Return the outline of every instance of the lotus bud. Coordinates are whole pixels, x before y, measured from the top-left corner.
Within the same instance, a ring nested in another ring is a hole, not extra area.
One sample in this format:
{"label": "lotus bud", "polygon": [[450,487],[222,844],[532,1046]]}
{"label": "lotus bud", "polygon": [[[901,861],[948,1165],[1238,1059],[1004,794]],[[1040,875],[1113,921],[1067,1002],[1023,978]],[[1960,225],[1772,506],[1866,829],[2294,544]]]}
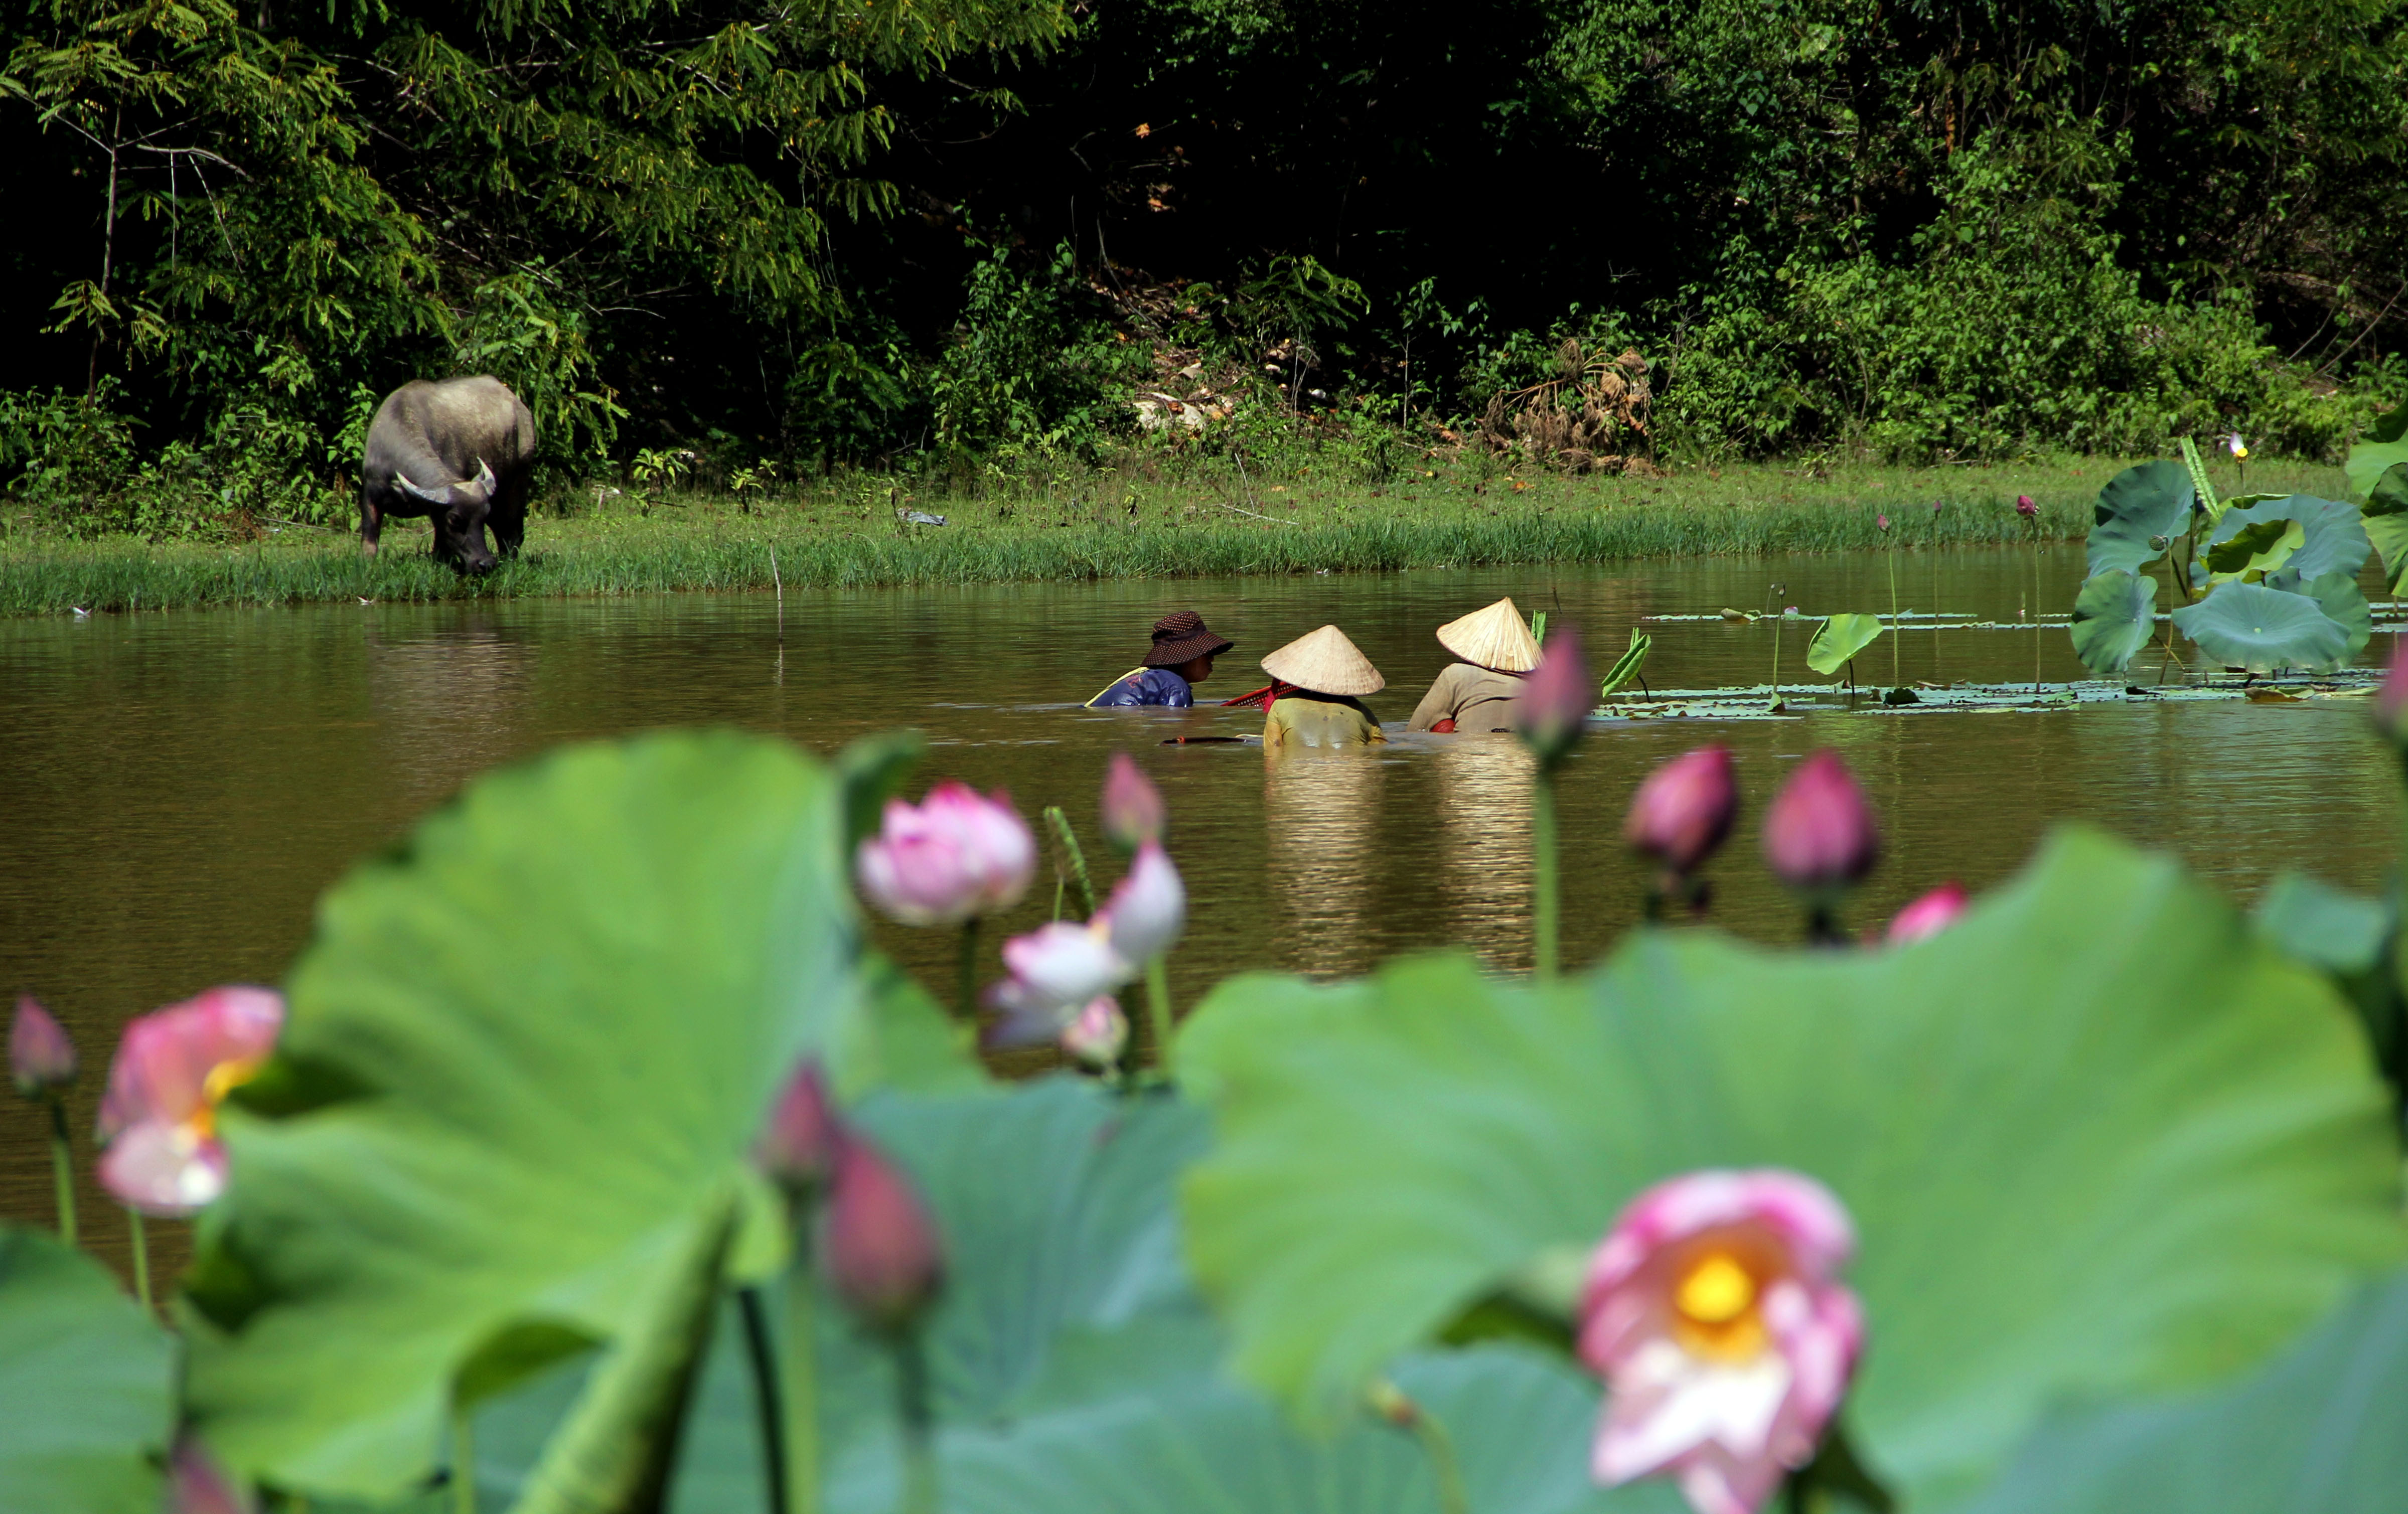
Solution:
{"label": "lotus bud", "polygon": [[1923,894],[1903,907],[1891,922],[1886,931],[1886,943],[1893,946],[1908,944],[1933,936],[1953,924],[1968,908],[1969,895],[1961,884],[1952,880]]}
{"label": "lotus bud", "polygon": [[938,784],[917,807],[895,799],[886,805],[880,835],[864,839],[856,854],[856,876],[863,893],[879,908],[903,923],[916,925],[957,924],[1010,907],[1024,896],[1037,868],[1037,848],[1031,831],[1003,793],[982,797],[964,784],[950,780]]}
{"label": "lotus bud", "polygon": [[1088,922],[1054,921],[1004,943],[1001,954],[1010,977],[986,990],[985,1004],[1005,1017],[989,1035],[990,1045],[1006,1046],[1055,1039],[1079,1008],[1131,981],[1140,969],[1113,950],[1108,910]]}
{"label": "lotus bud", "polygon": [[147,1215],[185,1216],[216,1200],[228,1181],[227,1156],[216,1128],[216,1113],[228,1093],[253,1076],[272,1051],[284,1019],[284,1001],[270,990],[226,986],[139,1018],[127,1025],[112,1064],[100,1112],[99,1134],[108,1144],[98,1167],[101,1182],[120,1201]]}
{"label": "lotus bud", "polygon": [[1131,966],[1141,966],[1168,951],[1183,931],[1185,898],[1182,878],[1159,844],[1148,843],[1140,850],[1127,874],[1116,888],[1097,918],[1104,922],[1112,951]]}
{"label": "lotus bud", "polygon": [[1722,745],[1710,745],[1688,752],[1658,765],[1641,785],[1632,801],[1624,826],[1625,840],[1635,850],[1653,859],[1673,875],[1687,875],[1703,864],[1727,840],[1739,810],[1739,795],[1731,752]]}
{"label": "lotus bud", "polygon": [[1125,852],[1133,852],[1147,842],[1160,843],[1167,830],[1167,810],[1159,791],[1125,751],[1113,752],[1101,795],[1101,820],[1106,836]]}
{"label": "lotus bud", "polygon": [[1596,686],[1583,657],[1577,633],[1570,624],[1552,629],[1537,666],[1526,676],[1512,705],[1513,724],[1544,765],[1553,766],[1566,756],[1583,735],[1584,721],[1594,706],[1592,692]]}
{"label": "lotus bud", "polygon": [[168,1458],[165,1514],[254,1514],[258,1505],[246,1489],[228,1477],[197,1439],[187,1434],[179,1437]]}
{"label": "lotus bud", "polygon": [[17,1002],[9,1037],[9,1052],[12,1079],[19,1093],[29,1099],[44,1099],[75,1081],[79,1067],[76,1048],[65,1031],[34,996],[22,994]]}
{"label": "lotus bud", "polygon": [[2018,495],[2015,509],[2017,514],[2027,519],[2036,520],[2038,513],[2038,507],[2032,496],[2028,494]]}
{"label": "lotus bud", "polygon": [[1838,755],[1828,749],[1813,753],[1791,774],[1769,809],[1763,835],[1764,852],[1774,874],[1791,888],[1809,893],[1825,892],[1853,884],[1868,874],[1879,859],[1880,842],[1876,821],[1863,793]]}
{"label": "lotus bud", "polygon": [[792,1194],[799,1196],[816,1190],[829,1175],[844,1133],[827,1096],[822,1073],[817,1062],[807,1062],[790,1078],[773,1107],[768,1123],[755,1144],[755,1160],[762,1171]]}
{"label": "lotus bud", "polygon": [[2398,641],[2386,675],[2373,700],[2373,716],[2377,728],[2404,749],[2408,749],[2408,641]]}
{"label": "lotus bud", "polygon": [[1876,513],[1876,525],[1879,530],[1885,533],[1890,529],[1890,521],[1885,513]]}
{"label": "lotus bud", "polygon": [[1118,1064],[1127,1045],[1129,1031],[1128,1020],[1114,997],[1100,996],[1089,1002],[1060,1034],[1059,1044],[1064,1053],[1079,1065],[1092,1072],[1104,1072]]}
{"label": "lotus bud", "polygon": [[1626,1208],[1591,1258],[1579,1315],[1579,1356],[1608,1384],[1607,1405],[1592,1451],[1593,1477],[1606,1487],[1657,1476],[1673,1478],[1697,1514],[1753,1514],[1771,1497],[1786,1475],[1811,1462],[1853,1376],[1863,1339],[1862,1307],[1836,1274],[1855,1250],[1854,1228],[1842,1205],[1822,1184],[1794,1172],[1704,1170],[1670,1179],[1643,1193]]}
{"label": "lotus bud", "polygon": [[904,1175],[873,1145],[854,1135],[839,1144],[824,1222],[823,1242],[825,1267],[834,1289],[851,1308],[878,1329],[897,1330],[909,1324],[936,1293],[942,1278],[942,1260],[935,1228]]}

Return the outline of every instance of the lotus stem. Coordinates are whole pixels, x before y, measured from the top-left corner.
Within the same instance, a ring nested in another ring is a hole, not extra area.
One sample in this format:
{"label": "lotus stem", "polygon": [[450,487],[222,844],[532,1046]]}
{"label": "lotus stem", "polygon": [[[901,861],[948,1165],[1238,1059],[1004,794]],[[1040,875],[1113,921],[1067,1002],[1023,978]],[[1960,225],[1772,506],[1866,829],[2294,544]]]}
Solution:
{"label": "lotus stem", "polygon": [[956,1014],[963,1024],[976,1023],[978,993],[977,989],[979,918],[974,916],[963,921],[958,958]]}
{"label": "lotus stem", "polygon": [[1887,571],[1892,608],[1891,627],[1893,658],[1893,688],[1901,686],[1899,636],[1901,629],[1896,574],[1896,548],[1894,542],[1886,555]]}
{"label": "lotus stem", "polygon": [[1172,1073],[1172,1050],[1175,1026],[1167,965],[1167,956],[1158,955],[1148,964],[1145,975],[1149,1028],[1154,1041],[1156,1067],[1167,1078]]}
{"label": "lotus stem", "polygon": [[1070,875],[1080,887],[1087,916],[1092,917],[1098,908],[1097,900],[1080,844],[1063,810],[1057,806],[1048,806],[1041,814],[1063,850]]}
{"label": "lotus stem", "polygon": [[52,1129],[50,1142],[59,1234],[63,1242],[71,1249],[78,1244],[78,1227],[71,1142],[63,1101],[53,1094],[49,1100]]}
{"label": "lotus stem", "polygon": [[139,1210],[127,1207],[130,1233],[131,1262],[137,1299],[146,1315],[153,1312],[153,1304],[145,1221]]}
{"label": "lotus stem", "polygon": [[1786,619],[1785,614],[1776,620],[1771,688],[1770,708],[1777,710],[1782,705],[1779,678],[1780,654],[1783,622]]}
{"label": "lotus stem", "polygon": [[1532,818],[1534,850],[1534,912],[1536,976],[1542,984],[1554,981],[1557,975],[1560,907],[1557,862],[1557,821],[1553,771],[1542,761],[1536,775],[1532,792]]}
{"label": "lotus stem", "polygon": [[453,1514],[477,1514],[478,1495],[472,1420],[468,1408],[455,1401],[452,1407],[451,1421],[452,1444],[451,1503]]}
{"label": "lotus stem", "polygon": [[763,1452],[767,1514],[789,1514],[787,1497],[789,1476],[785,1464],[785,1417],[782,1410],[778,1370],[766,1311],[758,1288],[747,1286],[738,1291],[748,1364],[753,1384],[755,1407]]}
{"label": "lotus stem", "polygon": [[815,1288],[807,1247],[787,1268],[783,1284],[778,1371],[781,1400],[784,1514],[817,1514],[820,1494],[815,1340]]}
{"label": "lotus stem", "polygon": [[919,1331],[915,1325],[897,1335],[894,1342],[898,1374],[898,1403],[902,1432],[903,1488],[900,1514],[939,1514],[938,1476],[926,1358]]}
{"label": "lotus stem", "polygon": [[2032,615],[2035,632],[2035,674],[2033,691],[2035,700],[2040,696],[2042,650],[2041,569],[2041,541],[2039,521],[2035,516],[2032,540],[2034,560],[2034,584],[2032,605]]}

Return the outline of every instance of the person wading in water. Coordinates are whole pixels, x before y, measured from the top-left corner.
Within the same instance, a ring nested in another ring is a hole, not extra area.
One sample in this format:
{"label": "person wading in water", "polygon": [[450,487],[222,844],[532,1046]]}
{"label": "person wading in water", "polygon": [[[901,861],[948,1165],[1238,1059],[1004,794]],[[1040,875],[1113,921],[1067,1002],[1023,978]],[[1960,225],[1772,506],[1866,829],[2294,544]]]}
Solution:
{"label": "person wading in water", "polygon": [[1541,648],[1511,597],[1438,627],[1436,637],[1444,648],[1461,660],[1443,670],[1415,708],[1408,726],[1410,732],[1483,732],[1511,729],[1510,705],[1521,689],[1521,676],[1537,667]]}
{"label": "person wading in water", "polygon": [[1234,644],[1211,632],[1196,612],[1183,610],[1162,617],[1152,628],[1152,646],[1140,667],[1122,677],[1088,702],[1088,707],[1193,707],[1192,685],[1211,676],[1215,656],[1232,650]]}
{"label": "person wading in water", "polygon": [[1374,715],[1357,697],[1384,688],[1384,677],[1335,625],[1326,625],[1266,656],[1259,664],[1276,679],[1262,738],[1268,751],[1297,747],[1330,748],[1381,744],[1387,740]]}

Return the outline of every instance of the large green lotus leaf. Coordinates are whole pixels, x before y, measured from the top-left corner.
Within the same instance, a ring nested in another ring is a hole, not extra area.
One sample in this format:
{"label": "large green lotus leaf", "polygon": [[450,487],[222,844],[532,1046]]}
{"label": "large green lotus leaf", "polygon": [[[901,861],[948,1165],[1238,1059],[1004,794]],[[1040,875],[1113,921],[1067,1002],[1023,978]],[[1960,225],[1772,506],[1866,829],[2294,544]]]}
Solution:
{"label": "large green lotus leaf", "polygon": [[2154,607],[2158,586],[2153,576],[2134,574],[2118,569],[2098,574],[2084,582],[2073,607],[2069,628],[2075,651],[2087,668],[2103,678],[2122,674],[2139,650],[2147,644],[2154,630]]}
{"label": "large green lotus leaf", "polygon": [[2366,499],[2386,473],[2408,462],[2408,406],[2404,406],[2378,419],[2360,441],[2351,449],[2344,462],[2345,487],[2353,498]]}
{"label": "large green lotus leaf", "polygon": [[2370,643],[2373,631],[2372,611],[2353,572],[2330,571],[2300,583],[2295,580],[2296,570],[2287,569],[2268,578],[2269,587],[2304,593],[2315,601],[2328,618],[2344,629],[2347,639],[2344,661],[2354,659]]}
{"label": "large green lotus leaf", "polygon": [[[2360,512],[2354,507],[2304,493],[2236,506],[2225,511],[2209,536],[2204,555],[2215,574],[2288,570],[2302,582],[2335,572],[2355,577],[2372,549]],[[2277,527],[2276,522],[2289,522],[2300,527],[2295,543],[2287,525]]]}
{"label": "large green lotus leaf", "polygon": [[0,1224],[0,1509],[45,1514],[155,1514],[161,1504],[159,1460],[165,1456],[173,1422],[171,1341],[97,1262],[42,1233]]}
{"label": "large green lotus leaf", "polygon": [[1807,652],[1809,666],[1828,676],[1833,675],[1880,636],[1885,628],[1878,616],[1860,613],[1842,613],[1828,617],[1811,640]]}
{"label": "large green lotus leaf", "polygon": [[1372,1373],[1499,1285],[1595,1244],[1622,1207],[1649,1183],[1699,1167],[1778,1165],[1829,1183],[1857,1220],[1871,1346],[1852,1410],[1870,1458],[1915,1504],[1972,1484],[2057,1396],[2182,1387],[2244,1369],[2322,1312],[2356,1278],[2401,1255],[2397,1149],[2362,1039],[2329,987],[2253,938],[2227,903],[2168,861],[2074,829],[2057,835],[2027,871],[1936,938],[1898,951],[1770,952],[1705,933],[1641,933],[1600,970],[1550,991],[1496,982],[1455,956],[1412,961],[1335,993],[1261,976],[1226,983],[1191,1019],[1180,1054],[1216,1104],[1218,1142],[1186,1184],[1190,1256],[1236,1330],[1240,1368],[1311,1414],[1337,1414]]}
{"label": "large green lotus leaf", "polygon": [[2350,630],[2326,614],[2315,599],[2302,593],[2286,593],[2261,584],[2229,581],[2220,584],[2200,603],[2174,609],[2172,618],[2175,627],[2221,664],[2262,675],[2286,666],[2319,671],[2338,666],[2351,656]]}
{"label": "large green lotus leaf", "polygon": [[[838,1086],[857,1084],[868,998],[854,969],[856,929],[844,880],[840,787],[819,764],[785,743],[718,732],[580,746],[482,778],[421,827],[397,856],[361,866],[321,902],[318,935],[291,975],[289,1026],[250,1110],[227,1113],[235,1183],[208,1221],[193,1283],[191,1405],[220,1453],[284,1485],[337,1496],[390,1497],[429,1473],[456,1377],[464,1398],[494,1392],[582,1342],[656,1342],[664,1312],[689,1315],[691,1268],[715,1264],[711,1227],[733,1223],[725,1261],[738,1273],[773,1268],[783,1245],[777,1206],[743,1160],[779,1083],[807,1053],[828,1055]],[[595,1380],[629,1403],[652,1402],[681,1368],[652,1386]]]}
{"label": "large green lotus leaf", "polygon": [[1961,1514],[2395,1514],[2408,1504],[2408,1274],[2398,1274],[2357,1298],[2261,1371],[2224,1389],[2171,1402],[2057,1414],[2026,1444],[2004,1475]]}
{"label": "large green lotus leaf", "polygon": [[[2387,588],[2395,598],[2408,591],[2408,510],[2367,515],[2363,523],[2372,546],[2381,556]],[[2403,469],[2399,476],[2408,484],[2408,469]]]}
{"label": "large green lotus leaf", "polygon": [[2171,539],[2188,529],[2197,493],[2183,463],[2161,460],[2123,470],[2101,490],[2094,508],[2095,522],[2087,540],[2087,574],[2117,569],[2137,574],[2167,552]]}

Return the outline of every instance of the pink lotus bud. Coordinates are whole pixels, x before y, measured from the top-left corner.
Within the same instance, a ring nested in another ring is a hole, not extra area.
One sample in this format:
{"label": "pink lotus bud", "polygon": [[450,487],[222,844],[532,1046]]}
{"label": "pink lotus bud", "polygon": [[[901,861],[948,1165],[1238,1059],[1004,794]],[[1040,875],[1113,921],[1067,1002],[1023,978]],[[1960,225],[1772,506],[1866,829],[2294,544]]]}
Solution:
{"label": "pink lotus bud", "polygon": [[1106,835],[1121,850],[1133,852],[1147,842],[1160,843],[1167,830],[1167,810],[1159,791],[1125,751],[1114,751],[1101,794],[1101,821]]}
{"label": "pink lotus bud", "polygon": [[2017,514],[2028,519],[2037,519],[2038,507],[2032,496],[2028,494],[2018,495],[2015,509]]}
{"label": "pink lotus bud", "polygon": [[1079,1065],[1098,1073],[1117,1065],[1127,1044],[1129,1030],[1128,1020],[1114,997],[1100,996],[1089,1002],[1061,1033],[1058,1041],[1064,1052]]}
{"label": "pink lotus bud", "polygon": [[903,923],[917,925],[955,924],[1010,907],[1024,896],[1036,869],[1038,849],[1027,826],[1001,792],[984,798],[956,780],[939,783],[916,807],[896,799],[886,805],[880,835],[862,841],[856,856],[856,876],[863,893],[881,909]]}
{"label": "pink lotus bud", "polygon": [[1005,942],[1001,953],[1010,977],[986,990],[985,1004],[1005,1017],[989,1034],[990,1045],[1006,1046],[1055,1039],[1077,1009],[1129,982],[1140,970],[1112,949],[1108,911],[1086,923],[1054,921]]}
{"label": "pink lotus bud", "polygon": [[72,1040],[59,1023],[33,995],[21,995],[17,1002],[8,1042],[12,1079],[19,1093],[30,1099],[43,1098],[73,1082],[79,1071],[79,1058]]}
{"label": "pink lotus bud", "polygon": [[1169,950],[1184,929],[1185,897],[1180,874],[1158,844],[1149,842],[1139,851],[1128,873],[1116,888],[1097,918],[1105,923],[1111,949],[1125,963],[1140,967]]}
{"label": "pink lotus bud", "polygon": [[1551,630],[1538,665],[1526,676],[1512,705],[1513,724],[1544,764],[1560,761],[1583,735],[1584,721],[1595,705],[1595,685],[1583,657],[1576,630],[1567,623]]}
{"label": "pink lotus bud", "polygon": [[1697,1514],[1754,1514],[1776,1491],[1786,1473],[1809,1463],[1852,1378],[1864,1335],[1860,1303],[1835,1275],[1855,1250],[1853,1227],[1842,1206],[1822,1184],[1792,1172],[1761,1169],[1697,1171],[1651,1187],[1627,1207],[1592,1257],[1581,1308],[1579,1354],[1608,1384],[1607,1408],[1593,1450],[1593,1475],[1606,1487],[1655,1476],[1673,1477]]}
{"label": "pink lotus bud", "polygon": [[858,1136],[850,1136],[839,1145],[830,1194],[824,1218],[823,1245],[827,1273],[837,1293],[852,1308],[880,1329],[903,1327],[931,1299],[942,1281],[942,1257],[935,1229],[906,1178],[875,1147]]}
{"label": "pink lotus bud", "polygon": [[1878,529],[1885,533],[1890,529],[1890,521],[1885,513],[1876,513],[1876,524]]}
{"label": "pink lotus bud", "polygon": [[100,1112],[99,1135],[108,1145],[99,1165],[100,1181],[122,1202],[146,1214],[179,1217],[208,1205],[222,1193],[227,1178],[226,1156],[215,1127],[216,1109],[231,1091],[251,1078],[272,1051],[284,1017],[284,1001],[271,990],[226,986],[136,1019],[126,1027],[112,1064]]}
{"label": "pink lotus bud", "polygon": [[2397,640],[2386,676],[2373,700],[2373,716],[2378,728],[2397,742],[2408,744],[2408,641]]}
{"label": "pink lotus bud", "polygon": [[1969,895],[1961,884],[1952,880],[1925,893],[1904,907],[1893,920],[1886,932],[1886,943],[1895,946],[1919,941],[1938,934],[1955,922],[1967,909]]}
{"label": "pink lotus bud", "polygon": [[1861,792],[1838,755],[1827,749],[1814,752],[1791,774],[1768,811],[1763,836],[1764,851],[1772,872],[1790,887],[1810,893],[1856,883],[1872,869],[1881,852],[1876,820]]}
{"label": "pink lotus bud", "polygon": [[229,1478],[197,1439],[188,1434],[179,1436],[168,1459],[168,1480],[165,1503],[166,1514],[254,1514],[258,1505],[246,1489]]}
{"label": "pink lotus bud", "polygon": [[1624,829],[1625,839],[1633,850],[1656,860],[1672,873],[1686,875],[1703,864],[1727,839],[1739,811],[1739,795],[1730,750],[1719,744],[1688,751],[1657,766],[1639,787],[1627,813]]}
{"label": "pink lotus bud", "polygon": [[791,1193],[803,1193],[816,1188],[825,1179],[834,1163],[836,1150],[844,1133],[827,1096],[819,1064],[808,1061],[791,1077],[772,1110],[768,1123],[755,1144],[755,1159],[761,1170]]}

